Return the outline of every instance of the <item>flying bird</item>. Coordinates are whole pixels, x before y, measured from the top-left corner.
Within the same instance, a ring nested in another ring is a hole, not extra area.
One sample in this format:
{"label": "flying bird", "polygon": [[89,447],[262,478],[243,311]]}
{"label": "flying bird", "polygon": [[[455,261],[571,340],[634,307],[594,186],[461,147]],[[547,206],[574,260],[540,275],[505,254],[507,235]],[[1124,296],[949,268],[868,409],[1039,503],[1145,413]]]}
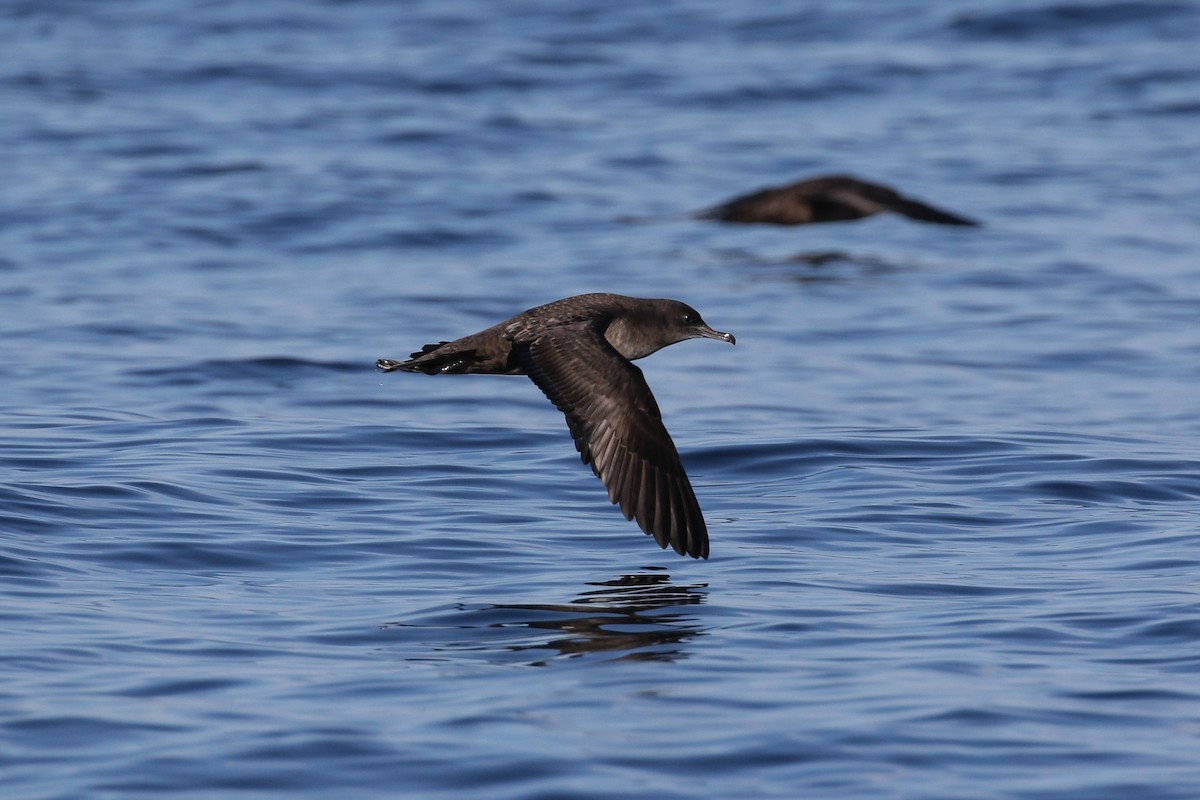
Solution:
{"label": "flying bird", "polygon": [[844,175],[832,175],[806,179],[785,186],[768,188],[737,197],[700,213],[700,218],[743,223],[766,223],[782,225],[797,225],[858,219],[889,211],[924,222],[974,227],[978,222],[934,207],[904,195],[889,187]]}
{"label": "flying bird", "polygon": [[580,456],[607,487],[609,499],[664,549],[669,545],[678,553],[706,559],[710,553],[707,529],[695,494],[642,371],[631,363],[669,345],[693,338],[713,338],[735,344],[735,336],[712,329],[692,307],[672,299],[642,299],[613,294],[582,294],[535,307],[480,332],[452,341],[428,344],[405,361],[381,359],[375,363],[380,370],[446,374],[470,373],[528,375],[564,415]]}

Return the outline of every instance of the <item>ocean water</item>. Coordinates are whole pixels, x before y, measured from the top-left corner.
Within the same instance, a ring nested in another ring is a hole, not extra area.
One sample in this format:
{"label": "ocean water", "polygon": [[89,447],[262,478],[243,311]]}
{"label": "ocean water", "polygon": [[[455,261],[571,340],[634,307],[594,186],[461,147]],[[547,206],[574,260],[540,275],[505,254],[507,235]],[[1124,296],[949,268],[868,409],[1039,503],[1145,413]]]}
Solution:
{"label": "ocean water", "polygon": [[[1186,800],[1200,796],[1200,69],[1200,3],[1075,0],[577,3],[56,1],[0,4],[0,356],[0,797],[19,799],[276,797],[1121,799]],[[575,452],[561,416],[524,377],[378,375],[373,360],[479,330],[530,306],[587,290],[685,299],[739,343],[686,342],[641,361],[706,512],[713,545],[708,562],[664,553],[619,514]],[[852,172],[985,222],[979,229],[944,228],[890,216],[795,229],[705,223],[689,213],[750,189],[828,172]]]}

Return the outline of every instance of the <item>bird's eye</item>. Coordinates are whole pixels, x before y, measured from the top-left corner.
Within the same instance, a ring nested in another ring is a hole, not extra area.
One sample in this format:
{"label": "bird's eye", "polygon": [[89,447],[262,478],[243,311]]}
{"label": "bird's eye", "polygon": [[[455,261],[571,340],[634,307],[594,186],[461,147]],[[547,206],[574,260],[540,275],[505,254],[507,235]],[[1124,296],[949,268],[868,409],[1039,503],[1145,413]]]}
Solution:
{"label": "bird's eye", "polygon": [[693,324],[697,321],[694,315],[690,313],[685,313],[682,318],[682,322],[687,325]]}

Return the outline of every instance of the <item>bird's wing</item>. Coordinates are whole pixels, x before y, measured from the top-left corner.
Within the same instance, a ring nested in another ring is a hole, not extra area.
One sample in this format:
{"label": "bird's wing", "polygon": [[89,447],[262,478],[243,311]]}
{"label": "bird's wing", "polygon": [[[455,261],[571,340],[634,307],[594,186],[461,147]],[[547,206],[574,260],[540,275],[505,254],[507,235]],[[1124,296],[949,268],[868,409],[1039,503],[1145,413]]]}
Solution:
{"label": "bird's wing", "polygon": [[706,524],[671,437],[662,423],[660,411],[640,369],[621,356],[607,341],[594,324],[581,322],[541,331],[533,338],[515,343],[516,356],[530,377],[565,415],[578,451],[606,486],[611,502],[618,504],[627,519],[633,519],[664,548],[669,544],[676,552],[706,559],[709,551]]}
{"label": "bird's wing", "polygon": [[855,208],[866,215],[886,210],[892,211],[920,221],[952,225],[972,226],[979,224],[972,220],[943,210],[902,194],[890,187],[847,176],[838,176],[827,180],[828,185],[825,190],[842,202]]}
{"label": "bird's wing", "polygon": [[[822,203],[830,208],[841,206],[851,210],[854,216],[868,216],[889,210],[919,221],[951,225],[973,226],[978,224],[974,221],[951,213],[898,193],[886,187],[867,184],[862,187],[853,187],[833,189],[812,195],[811,200],[815,207]],[[828,211],[829,216],[834,216],[834,211]]]}
{"label": "bird's wing", "polygon": [[895,201],[889,204],[890,209],[896,212],[920,221],[949,225],[968,226],[976,226],[980,224],[974,220],[940,209],[909,197],[899,196]]}

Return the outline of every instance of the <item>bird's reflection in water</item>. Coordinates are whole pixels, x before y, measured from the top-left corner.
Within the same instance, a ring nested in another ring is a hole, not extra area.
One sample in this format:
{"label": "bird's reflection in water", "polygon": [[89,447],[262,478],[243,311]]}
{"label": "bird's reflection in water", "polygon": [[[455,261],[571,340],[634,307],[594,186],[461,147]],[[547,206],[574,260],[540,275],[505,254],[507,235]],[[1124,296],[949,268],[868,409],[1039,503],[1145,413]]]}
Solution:
{"label": "bird's reflection in water", "polygon": [[[551,637],[540,641],[509,645],[513,652],[550,648],[568,656],[601,653],[618,653],[618,660],[648,660],[671,661],[687,656],[684,645],[689,639],[704,634],[701,626],[681,607],[703,603],[707,584],[676,585],[662,568],[646,567],[645,571],[587,584],[596,588],[584,591],[568,604],[505,604],[492,607],[512,612],[528,612],[528,617],[500,623],[506,627],[523,626],[533,631],[548,631]],[[543,665],[545,661],[534,661],[532,665]]]}
{"label": "bird's reflection in water", "polygon": [[839,283],[865,278],[884,277],[913,268],[904,262],[867,253],[860,253],[832,250],[804,251],[781,257],[767,257],[759,253],[742,249],[725,249],[716,254],[722,263],[733,264],[755,281],[773,281],[784,280],[800,284]]}

